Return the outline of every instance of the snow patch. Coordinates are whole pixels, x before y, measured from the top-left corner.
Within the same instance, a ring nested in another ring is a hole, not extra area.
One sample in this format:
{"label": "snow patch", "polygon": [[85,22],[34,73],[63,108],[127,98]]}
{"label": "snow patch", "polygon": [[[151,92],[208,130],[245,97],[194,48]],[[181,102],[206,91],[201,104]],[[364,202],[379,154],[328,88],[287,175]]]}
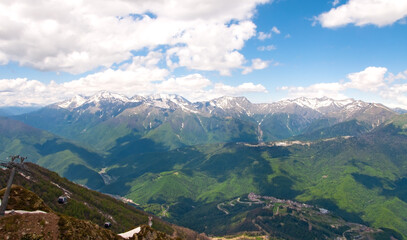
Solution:
{"label": "snow patch", "polygon": [[118,234],[120,236],[125,239],[129,239],[130,238],[135,234],[139,233],[141,231],[141,227],[137,227],[137,228],[131,230],[127,232]]}
{"label": "snow patch", "polygon": [[71,99],[63,102],[59,104],[58,103],[58,107],[66,109],[71,109],[76,108],[81,106],[88,100],[87,98],[80,95],[76,95]]}
{"label": "snow patch", "polygon": [[8,210],[4,212],[6,213],[4,214],[11,214],[15,213],[20,214],[46,214],[48,213],[40,210],[33,211],[19,210]]}
{"label": "snow patch", "polygon": [[64,194],[67,198],[71,198],[70,197],[72,193],[59,185],[53,182],[50,183],[56,186],[61,189],[64,193]]}

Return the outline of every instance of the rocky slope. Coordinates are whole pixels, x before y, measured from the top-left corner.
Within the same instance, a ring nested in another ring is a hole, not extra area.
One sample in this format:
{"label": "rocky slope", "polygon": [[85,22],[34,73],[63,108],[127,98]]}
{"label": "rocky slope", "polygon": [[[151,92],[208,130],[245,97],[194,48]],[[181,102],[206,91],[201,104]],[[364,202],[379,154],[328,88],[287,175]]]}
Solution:
{"label": "rocky slope", "polygon": [[[13,185],[7,209],[33,211],[40,210],[44,212],[30,214],[28,213],[22,214],[14,213],[8,214],[0,220],[0,234],[5,240],[8,235],[13,239],[27,238],[24,239],[40,239],[40,235],[46,239],[122,239],[116,234],[148,223],[148,214],[112,197],[87,189],[60,177],[56,174],[31,163],[25,163],[23,168],[19,169],[13,182],[18,185]],[[168,239],[176,238],[187,239],[207,239],[195,232],[163,221],[153,217],[153,234],[160,234]],[[9,175],[9,170],[0,170],[0,184],[4,187]],[[58,204],[58,196],[66,196],[68,200],[66,204]],[[112,227],[108,230],[103,228],[105,222],[112,222]],[[0,198],[4,194],[5,188],[0,193]]]}

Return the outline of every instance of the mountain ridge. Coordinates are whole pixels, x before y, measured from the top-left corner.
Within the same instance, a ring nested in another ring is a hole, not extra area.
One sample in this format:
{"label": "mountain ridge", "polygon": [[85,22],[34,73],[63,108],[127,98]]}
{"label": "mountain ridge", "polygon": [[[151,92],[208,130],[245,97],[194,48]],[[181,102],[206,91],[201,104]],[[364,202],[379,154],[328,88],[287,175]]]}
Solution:
{"label": "mountain ridge", "polygon": [[[101,163],[90,170],[97,174],[103,166],[105,177],[110,177],[113,181],[96,186],[98,190],[124,196],[138,203],[146,210],[159,214],[172,220],[190,224],[195,230],[198,223],[182,217],[184,213],[199,220],[204,211],[218,212],[216,205],[250,192],[280,198],[309,202],[337,212],[342,217],[353,222],[369,222],[372,226],[391,228],[406,236],[406,224],[402,217],[405,212],[406,196],[404,191],[406,171],[405,163],[407,115],[400,115],[374,104],[366,103],[359,116],[348,121],[332,117],[314,119],[312,114],[318,117],[322,114],[307,107],[303,108],[294,103],[286,106],[295,113],[287,112],[249,115],[241,109],[253,104],[243,98],[236,99],[241,108],[233,106],[235,98],[220,98],[224,109],[217,108],[215,103],[206,102],[203,107],[218,112],[211,116],[184,111],[181,107],[171,109],[155,107],[150,104],[140,104],[132,106],[112,117],[101,112],[95,113],[44,108],[35,115],[23,115],[23,120],[35,120],[47,127],[62,128],[68,132],[77,132],[78,136],[87,137],[75,139],[83,145],[89,142],[103,140],[98,144],[105,144]],[[65,162],[81,152],[90,157],[84,149],[58,143],[39,134],[40,139],[36,150],[62,150],[62,146],[68,146],[71,152],[68,159],[56,154],[60,162]],[[90,171],[82,171],[81,163],[73,164],[70,177],[77,181],[79,175],[88,175]],[[313,140],[314,144],[285,144],[282,140],[289,139],[294,142],[301,138]],[[373,116],[380,117],[380,123],[364,121]],[[157,96],[152,100],[166,103],[165,96]],[[284,144],[276,145],[268,143],[272,137]],[[10,131],[18,124],[3,125]],[[113,105],[109,109],[118,109],[124,105]],[[224,111],[227,106],[231,106],[232,112]],[[265,135],[259,140],[260,130]],[[30,147],[28,143],[20,148]]]}
{"label": "mountain ridge", "polygon": [[61,108],[69,109],[77,108],[87,103],[95,102],[99,102],[103,100],[107,101],[129,103],[146,101],[153,104],[156,100],[169,101],[178,104],[182,103],[184,105],[189,104],[193,106],[211,106],[223,109],[238,108],[245,108],[252,107],[249,105],[255,105],[256,111],[257,113],[262,111],[261,108],[267,108],[264,106],[270,106],[277,108],[285,107],[290,104],[295,104],[301,107],[305,107],[322,112],[326,112],[328,107],[345,108],[349,109],[354,108],[359,108],[364,107],[368,104],[372,104],[377,107],[385,108],[386,110],[393,111],[393,110],[379,103],[369,103],[351,98],[339,100],[336,100],[328,97],[314,98],[301,97],[293,99],[286,99],[270,103],[252,103],[245,97],[236,97],[226,96],[215,98],[211,100],[194,102],[193,103],[181,96],[176,94],[156,94],[144,96],[136,95],[129,98],[124,95],[112,93],[107,91],[102,91],[94,95],[85,97],[81,95],[77,95],[70,99],[48,105],[49,106],[57,106]]}
{"label": "mountain ridge", "polygon": [[[170,94],[160,94],[143,97],[138,95],[128,98],[123,95],[110,93],[105,91],[89,97],[78,96],[66,101],[49,105],[37,111],[13,117],[30,125],[70,139],[85,142],[101,150],[107,150],[106,147],[116,145],[119,138],[150,139],[161,142],[168,148],[174,148],[186,145],[236,141],[270,141],[286,139],[302,134],[312,125],[322,119],[326,119],[328,124],[320,127],[325,127],[355,119],[368,125],[373,128],[399,114],[381,104],[363,102],[358,100],[335,100],[328,98],[300,98],[292,100],[284,100],[273,103],[251,103],[246,97],[221,97],[212,100],[192,103],[181,96]],[[165,136],[163,140],[159,135]]]}

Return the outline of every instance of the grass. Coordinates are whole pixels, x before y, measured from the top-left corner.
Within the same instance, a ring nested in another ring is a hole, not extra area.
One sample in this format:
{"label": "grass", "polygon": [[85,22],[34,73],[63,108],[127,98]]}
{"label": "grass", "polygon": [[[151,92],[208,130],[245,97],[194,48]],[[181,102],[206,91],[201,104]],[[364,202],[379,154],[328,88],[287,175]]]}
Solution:
{"label": "grass", "polygon": [[[406,236],[405,203],[395,196],[383,195],[384,189],[393,190],[395,181],[406,173],[395,159],[405,160],[397,156],[407,155],[407,150],[401,146],[394,152],[382,151],[383,146],[394,144],[385,138],[381,140],[367,138],[361,139],[342,139],[334,141],[322,142],[309,146],[294,146],[286,148],[253,148],[235,144],[218,144],[178,150],[160,154],[167,164],[176,159],[178,160],[165,167],[170,171],[160,171],[156,173],[148,173],[128,182],[132,188],[130,197],[137,201],[149,202],[159,199],[164,199],[163,203],[171,205],[176,203],[181,196],[192,199],[196,204],[207,204],[231,199],[252,192],[276,196],[282,198],[294,198],[300,201],[320,203],[322,207],[326,207],[351,221],[365,221],[376,227],[385,227],[395,229]],[[175,221],[182,221],[175,207],[170,212]],[[178,172],[182,173],[186,169],[194,169],[192,173],[176,175],[173,173]],[[191,218],[190,214],[181,217]],[[193,154],[187,153],[193,149]]]}

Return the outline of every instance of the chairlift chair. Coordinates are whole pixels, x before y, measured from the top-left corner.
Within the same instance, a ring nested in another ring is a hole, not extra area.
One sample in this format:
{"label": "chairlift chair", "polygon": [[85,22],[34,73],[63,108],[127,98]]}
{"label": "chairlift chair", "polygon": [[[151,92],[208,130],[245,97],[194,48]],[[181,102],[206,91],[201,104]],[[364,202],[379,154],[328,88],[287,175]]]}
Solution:
{"label": "chairlift chair", "polygon": [[110,228],[112,224],[110,223],[112,222],[105,222],[104,225],[105,228]]}
{"label": "chairlift chair", "polygon": [[58,203],[62,204],[66,204],[67,202],[67,197],[65,196],[60,196],[58,199]]}

